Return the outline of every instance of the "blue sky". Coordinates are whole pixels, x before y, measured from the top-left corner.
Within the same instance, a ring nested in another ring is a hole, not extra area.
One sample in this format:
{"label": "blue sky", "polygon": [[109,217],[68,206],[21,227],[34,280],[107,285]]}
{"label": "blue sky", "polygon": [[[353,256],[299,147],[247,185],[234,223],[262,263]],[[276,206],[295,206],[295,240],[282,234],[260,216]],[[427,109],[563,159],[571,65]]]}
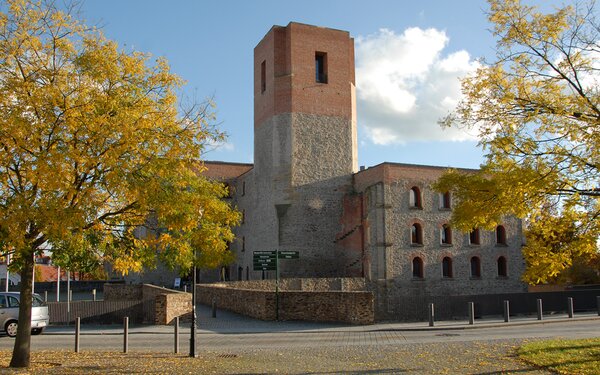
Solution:
{"label": "blue sky", "polygon": [[205,155],[205,159],[238,162],[253,162],[253,49],[273,25],[286,25],[292,21],[346,30],[355,38],[357,74],[359,165],[371,166],[385,161],[407,163],[476,168],[483,160],[483,152],[476,145],[474,134],[440,129],[436,122],[459,99],[458,77],[475,68],[477,57],[493,58],[494,41],[485,14],[487,3],[483,1],[459,0],[386,1],[380,0],[304,0],[300,1],[242,0],[201,1],[197,0],[87,0],[82,6],[82,16],[88,25],[101,26],[105,35],[127,50],[133,49],[168,58],[174,72],[186,80],[185,95],[199,100],[213,96],[217,106],[217,117],[221,127],[228,135],[227,144]]}

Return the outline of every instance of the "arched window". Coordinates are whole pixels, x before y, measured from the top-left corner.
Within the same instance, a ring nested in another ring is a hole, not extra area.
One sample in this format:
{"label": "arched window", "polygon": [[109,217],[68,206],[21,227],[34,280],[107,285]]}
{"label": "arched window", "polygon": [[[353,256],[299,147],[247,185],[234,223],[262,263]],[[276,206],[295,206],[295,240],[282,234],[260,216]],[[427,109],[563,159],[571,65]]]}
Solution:
{"label": "arched window", "polygon": [[442,263],[442,274],[444,278],[451,278],[453,277],[452,260],[450,257],[444,257]]}
{"label": "arched window", "polygon": [[452,234],[450,226],[448,224],[444,224],[440,229],[440,240],[441,244],[445,244],[447,245],[452,244]]}
{"label": "arched window", "polygon": [[448,191],[441,194],[440,195],[440,208],[443,209],[451,209],[451,195],[449,191]]}
{"label": "arched window", "polygon": [[412,187],[409,193],[409,206],[413,208],[422,208],[421,193],[419,188],[415,186],[413,187]]}
{"label": "arched window", "polygon": [[472,245],[479,245],[480,243],[480,232],[478,228],[474,228],[469,234],[469,244]]}
{"label": "arched window", "polygon": [[480,278],[481,276],[481,265],[480,258],[476,256],[475,256],[470,259],[470,261],[471,277],[476,278]]}
{"label": "arched window", "polygon": [[411,244],[415,244],[422,245],[423,243],[423,237],[422,228],[420,224],[418,223],[414,223],[411,227]]}
{"label": "arched window", "polygon": [[506,245],[506,232],[504,226],[500,225],[496,227],[496,243],[500,245]]}
{"label": "arched window", "polygon": [[414,257],[412,261],[413,274],[413,278],[423,278],[423,262],[421,258],[417,257]]}
{"label": "arched window", "polygon": [[240,266],[238,268],[238,281],[242,281],[243,279],[243,268],[244,267]]}
{"label": "arched window", "polygon": [[504,256],[500,256],[497,261],[498,276],[501,277],[506,277],[507,275],[507,262],[505,257]]}

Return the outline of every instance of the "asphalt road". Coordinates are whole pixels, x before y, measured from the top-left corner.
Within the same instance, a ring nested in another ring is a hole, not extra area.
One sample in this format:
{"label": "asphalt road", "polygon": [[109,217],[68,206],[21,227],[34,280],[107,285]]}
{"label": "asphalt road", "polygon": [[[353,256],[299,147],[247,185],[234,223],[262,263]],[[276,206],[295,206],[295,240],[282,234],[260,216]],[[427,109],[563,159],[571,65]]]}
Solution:
{"label": "asphalt road", "polygon": [[[356,327],[341,327],[305,330],[297,329],[286,331],[250,333],[217,333],[204,331],[197,335],[197,345],[199,352],[232,352],[250,349],[270,349],[279,348],[302,349],[356,347],[399,346],[415,344],[443,343],[545,338],[559,337],[564,338],[600,337],[600,319],[589,320],[554,322],[542,324],[511,325],[496,327],[468,329],[419,330],[364,327],[358,331]],[[129,350],[137,351],[173,352],[175,340],[173,327],[152,328],[142,328],[130,329],[128,337]],[[83,330],[80,340],[80,350],[101,350],[118,351],[123,349],[123,335],[121,330],[113,329],[101,329]],[[74,349],[74,334],[72,326],[58,332],[51,329],[48,333],[32,337],[32,350],[54,349]],[[189,326],[180,328],[179,340],[181,353],[188,350],[190,335]],[[0,349],[12,349],[14,340],[5,336],[0,338]]]}

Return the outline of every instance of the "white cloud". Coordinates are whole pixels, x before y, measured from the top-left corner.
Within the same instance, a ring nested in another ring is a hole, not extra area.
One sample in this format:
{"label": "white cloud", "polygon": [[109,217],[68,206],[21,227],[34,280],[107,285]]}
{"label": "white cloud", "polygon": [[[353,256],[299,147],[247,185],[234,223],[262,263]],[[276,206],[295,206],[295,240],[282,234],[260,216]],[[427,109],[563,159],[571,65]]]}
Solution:
{"label": "white cloud", "polygon": [[475,70],[478,65],[465,50],[443,55],[442,53],[449,40],[444,31],[433,29],[408,28],[400,36],[389,29],[381,29],[377,34],[356,38],[356,59],[357,99],[359,122],[372,142],[379,144],[405,143],[410,141],[467,140],[475,139],[474,135],[456,128],[442,129],[436,122],[453,109],[460,98],[460,85],[459,78]]}

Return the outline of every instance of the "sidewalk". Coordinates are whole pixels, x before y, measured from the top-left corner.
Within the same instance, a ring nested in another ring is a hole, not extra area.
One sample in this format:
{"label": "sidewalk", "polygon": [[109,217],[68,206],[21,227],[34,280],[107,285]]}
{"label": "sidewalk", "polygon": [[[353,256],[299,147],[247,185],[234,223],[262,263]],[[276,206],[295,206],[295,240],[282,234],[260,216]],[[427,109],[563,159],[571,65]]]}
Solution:
{"label": "sidewalk", "polygon": [[[504,322],[503,317],[476,319],[474,325],[469,325],[467,320],[439,321],[431,328],[427,322],[413,322],[407,323],[387,322],[370,325],[358,326],[339,323],[328,323],[293,321],[263,321],[222,310],[218,310],[216,318],[212,318],[210,307],[199,304],[197,311],[198,334],[235,334],[258,333],[287,332],[359,332],[455,330],[486,328],[526,325],[534,325],[559,323],[588,320],[600,320],[600,316],[596,312],[576,313],[572,319],[565,314],[545,315],[541,321],[535,316],[512,316],[509,322]],[[123,327],[119,325],[94,325],[81,324],[81,335],[114,335],[123,333]],[[143,325],[129,326],[129,334],[173,334],[174,326],[150,325]],[[49,326],[44,332],[48,335],[72,335],[75,329],[74,324],[70,326]],[[189,329],[190,323],[180,323],[180,330]]]}

